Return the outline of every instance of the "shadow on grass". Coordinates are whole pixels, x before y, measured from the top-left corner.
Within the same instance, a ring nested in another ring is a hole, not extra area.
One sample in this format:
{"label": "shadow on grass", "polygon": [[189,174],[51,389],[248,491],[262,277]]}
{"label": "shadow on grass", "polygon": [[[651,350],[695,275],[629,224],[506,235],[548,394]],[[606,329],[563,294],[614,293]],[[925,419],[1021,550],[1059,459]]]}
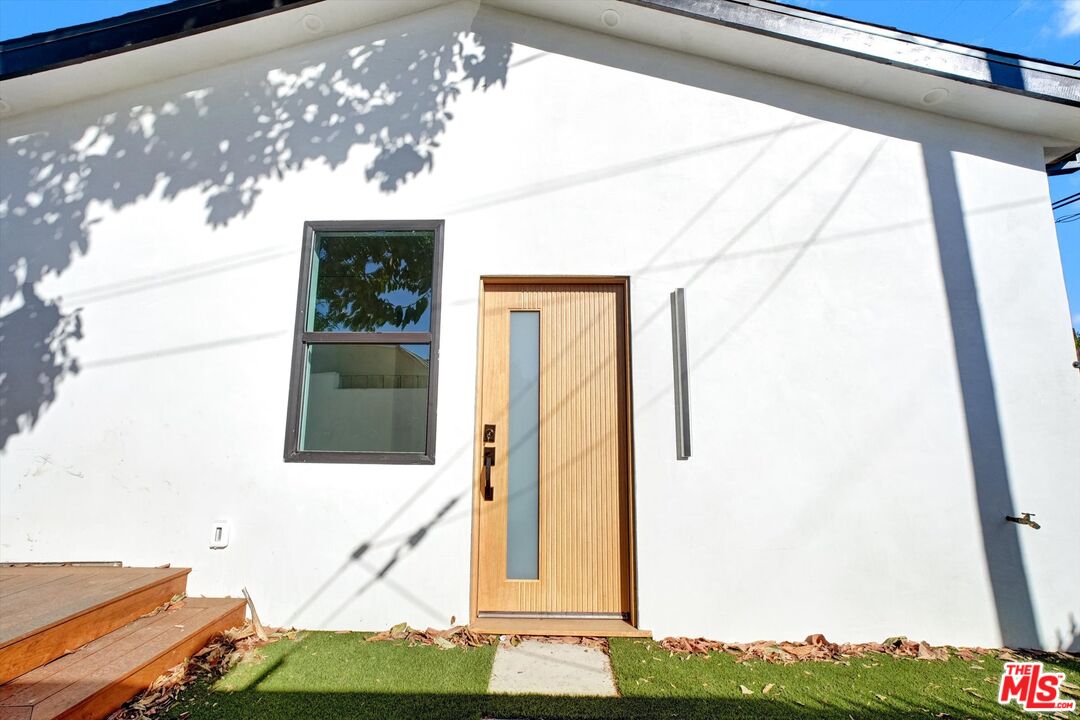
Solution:
{"label": "shadow on grass", "polygon": [[[759,662],[740,663],[730,654],[684,657],[671,655],[652,641],[611,639],[610,659],[621,697],[580,697],[537,695],[489,695],[487,689],[496,650],[494,645],[448,650],[399,642],[366,642],[368,635],[313,632],[263,647],[255,657],[236,666],[217,682],[200,681],[185,690],[165,716],[178,720],[279,720],[298,718],[377,720],[464,718],[544,719],[679,718],[885,718],[1017,718],[1025,715],[1016,705],[1002,706],[994,698],[1004,662],[993,654],[969,661],[955,657],[942,663],[872,654],[843,662],[782,665]],[[1080,660],[1056,655],[1040,657],[1050,670],[1066,673],[1076,683]]]}
{"label": "shadow on grass", "polygon": [[942,707],[939,701],[930,708],[918,707],[898,701],[887,700],[868,705],[844,704],[811,706],[780,698],[750,697],[746,698],[574,697],[560,696],[412,693],[340,692],[268,692],[256,691],[216,692],[204,685],[190,690],[182,704],[173,708],[170,718],[189,717],[194,720],[223,718],[273,720],[300,718],[318,718],[322,720],[389,720],[511,718],[547,719],[676,718],[696,719],[713,718],[875,718],[973,718],[970,707]]}

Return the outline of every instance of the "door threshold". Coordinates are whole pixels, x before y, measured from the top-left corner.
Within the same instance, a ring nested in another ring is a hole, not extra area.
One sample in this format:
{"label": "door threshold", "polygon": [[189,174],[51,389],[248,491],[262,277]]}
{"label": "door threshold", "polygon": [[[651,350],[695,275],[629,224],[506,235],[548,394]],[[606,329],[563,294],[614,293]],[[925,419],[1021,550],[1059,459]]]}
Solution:
{"label": "door threshold", "polygon": [[566,636],[589,637],[633,637],[652,638],[651,632],[638,629],[625,620],[612,618],[604,619],[537,617],[524,618],[490,617],[481,617],[469,625],[470,630],[480,634],[503,635]]}

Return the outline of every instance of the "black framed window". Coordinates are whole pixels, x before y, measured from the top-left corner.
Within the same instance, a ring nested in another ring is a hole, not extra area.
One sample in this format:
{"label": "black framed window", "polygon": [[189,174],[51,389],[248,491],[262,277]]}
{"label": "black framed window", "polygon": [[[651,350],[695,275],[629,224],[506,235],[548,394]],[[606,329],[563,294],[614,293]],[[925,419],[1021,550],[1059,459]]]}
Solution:
{"label": "black framed window", "polygon": [[439,315],[443,221],[414,221],[309,222],[305,224],[285,444],[286,462],[434,463]]}

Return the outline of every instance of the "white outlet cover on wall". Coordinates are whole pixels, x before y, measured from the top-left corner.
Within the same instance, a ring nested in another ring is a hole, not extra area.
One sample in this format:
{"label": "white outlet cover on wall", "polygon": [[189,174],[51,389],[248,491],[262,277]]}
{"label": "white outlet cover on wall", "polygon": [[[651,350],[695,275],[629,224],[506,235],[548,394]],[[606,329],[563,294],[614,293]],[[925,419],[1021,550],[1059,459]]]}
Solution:
{"label": "white outlet cover on wall", "polygon": [[228,521],[217,521],[211,526],[209,545],[210,549],[222,549],[228,546],[230,538],[230,525]]}

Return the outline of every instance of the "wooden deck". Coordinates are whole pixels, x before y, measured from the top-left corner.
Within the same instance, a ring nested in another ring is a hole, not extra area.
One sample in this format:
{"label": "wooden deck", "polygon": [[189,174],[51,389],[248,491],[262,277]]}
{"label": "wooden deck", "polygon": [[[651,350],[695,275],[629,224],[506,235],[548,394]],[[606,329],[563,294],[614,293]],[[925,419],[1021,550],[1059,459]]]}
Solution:
{"label": "wooden deck", "polygon": [[1,566],[0,571],[0,720],[97,720],[104,718],[166,671],[201,649],[214,635],[245,622],[245,600],[224,598],[187,598],[166,608],[160,607],[185,591],[188,568],[124,568],[112,566]]}
{"label": "wooden deck", "polygon": [[0,684],[65,654],[153,610],[185,590],[188,568],[131,568],[80,566],[30,567],[0,567]]}
{"label": "wooden deck", "polygon": [[140,618],[91,642],[74,652],[26,674],[0,687],[0,720],[50,720],[56,718],[98,718],[106,716],[125,701],[145,688],[159,675],[201,649],[212,636],[244,622],[245,601],[234,599],[193,598],[183,601],[180,605],[147,617]]}

